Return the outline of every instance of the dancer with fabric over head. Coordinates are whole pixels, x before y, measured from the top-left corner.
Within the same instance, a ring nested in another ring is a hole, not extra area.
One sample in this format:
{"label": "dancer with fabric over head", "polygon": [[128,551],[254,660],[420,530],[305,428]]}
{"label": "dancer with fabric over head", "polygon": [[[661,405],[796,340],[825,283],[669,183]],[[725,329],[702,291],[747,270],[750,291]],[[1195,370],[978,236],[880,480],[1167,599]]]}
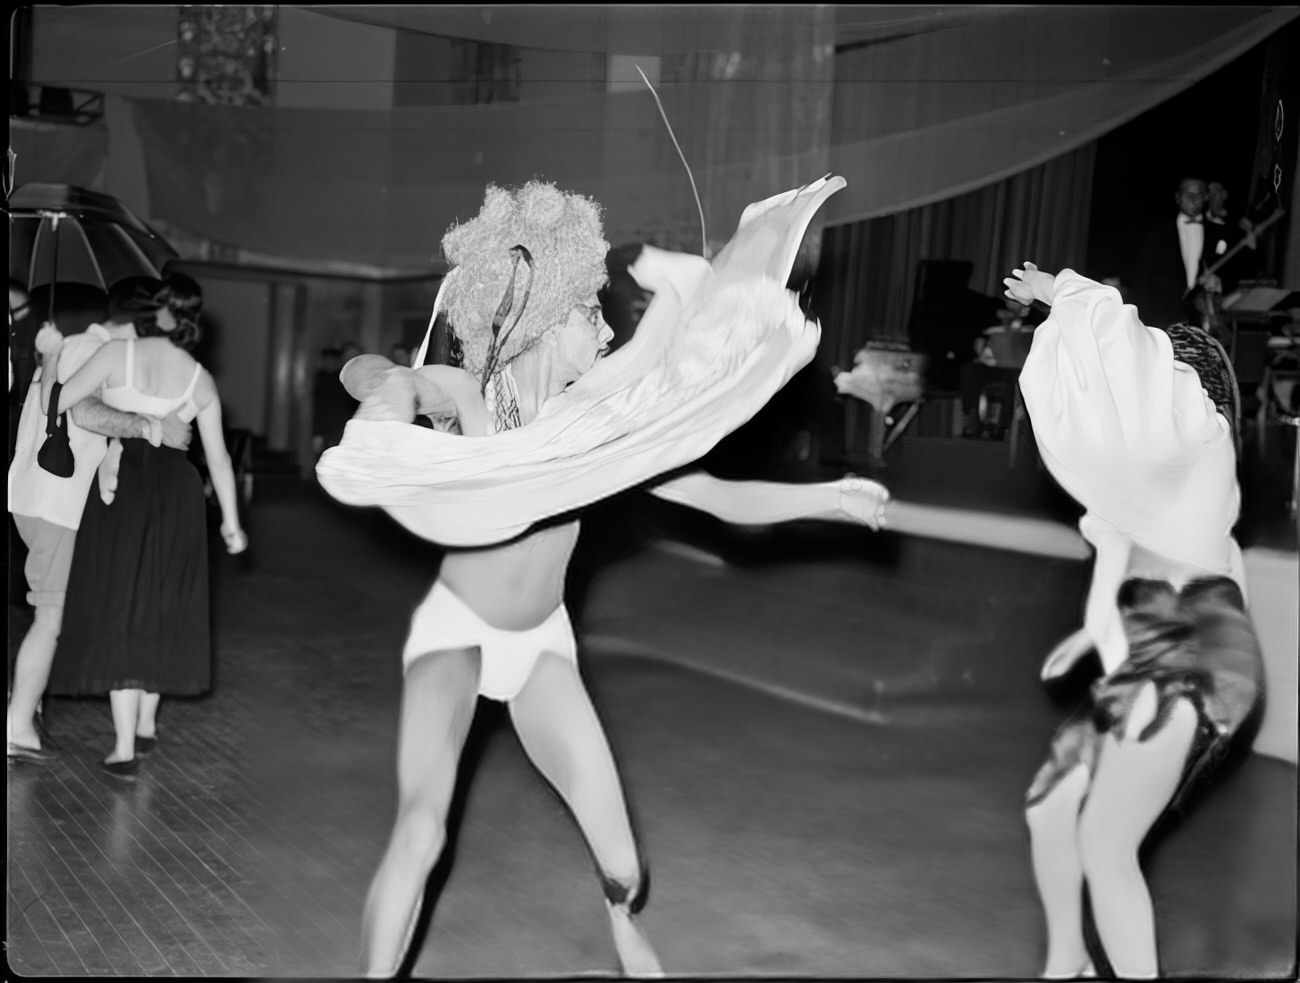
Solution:
{"label": "dancer with fabric over head", "polygon": [[1043,667],[1044,678],[1058,677],[1095,647],[1103,669],[1085,706],[1060,729],[1026,799],[1036,879],[1047,920],[1046,978],[1095,975],[1083,933],[1083,888],[1086,883],[1101,944],[1115,974],[1125,978],[1152,978],[1159,972],[1154,910],[1138,861],[1139,847],[1161,815],[1180,804],[1194,779],[1219,759],[1262,697],[1263,673],[1259,645],[1246,609],[1242,552],[1231,534],[1241,506],[1237,478],[1240,402],[1229,359],[1221,346],[1202,329],[1177,323],[1164,330],[1148,327],[1115,290],[1067,270],[1052,277],[1028,263],[1005,280],[1008,296],[1022,303],[1042,301],[1052,314],[1038,330],[1019,380],[1043,461],[1056,480],[1087,509],[1079,528],[1096,551],[1083,628],[1056,647]]}

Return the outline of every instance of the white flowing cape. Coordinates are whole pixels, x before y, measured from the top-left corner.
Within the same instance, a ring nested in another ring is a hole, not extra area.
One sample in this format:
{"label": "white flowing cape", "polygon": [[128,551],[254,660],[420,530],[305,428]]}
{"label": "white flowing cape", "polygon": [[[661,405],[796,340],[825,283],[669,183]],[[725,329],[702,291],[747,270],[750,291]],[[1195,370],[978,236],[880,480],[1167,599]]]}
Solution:
{"label": "white flowing cape", "polygon": [[809,222],[828,197],[847,185],[841,177],[829,177],[746,208],[734,237],[714,260],[647,247],[630,272],[653,297],[632,339],[543,406],[535,420],[518,429],[480,437],[453,435],[402,422],[351,420],[339,445],[326,451],[317,466],[319,480],[328,493],[346,504],[383,507],[395,520],[421,537],[448,546],[481,546],[509,540],[542,520],[586,506],[695,461],[749,419],[815,354],[820,327],[803,316],[794,293],[784,289]]}

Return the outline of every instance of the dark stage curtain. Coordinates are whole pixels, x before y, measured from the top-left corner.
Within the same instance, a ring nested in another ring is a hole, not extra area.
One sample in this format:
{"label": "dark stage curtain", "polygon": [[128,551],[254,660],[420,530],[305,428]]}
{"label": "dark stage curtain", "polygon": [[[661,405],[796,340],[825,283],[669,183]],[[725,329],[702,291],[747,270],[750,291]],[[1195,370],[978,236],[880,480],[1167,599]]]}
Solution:
{"label": "dark stage curtain", "polygon": [[[1083,266],[1087,239],[1095,149],[1094,143],[995,184],[945,200],[873,219],[835,226],[826,229],[813,303],[823,327],[823,346],[837,366],[851,367],[853,354],[868,341],[906,342],[921,260],[958,260],[973,264],[966,290],[988,298],[1001,299],[1003,279],[1013,267],[1030,258],[1046,270]],[[974,334],[995,323],[968,325]],[[968,309],[980,310],[978,301]]]}

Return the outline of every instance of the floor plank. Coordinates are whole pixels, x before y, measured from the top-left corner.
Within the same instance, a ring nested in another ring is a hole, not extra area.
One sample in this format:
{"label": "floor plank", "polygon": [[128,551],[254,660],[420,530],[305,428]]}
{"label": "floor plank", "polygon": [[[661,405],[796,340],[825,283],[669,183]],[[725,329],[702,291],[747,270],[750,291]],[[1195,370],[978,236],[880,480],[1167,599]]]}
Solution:
{"label": "floor plank", "polygon": [[[813,531],[751,538],[718,565],[699,558],[728,544],[692,538],[694,554],[627,545],[616,529],[659,530],[656,514],[593,516],[584,535],[580,662],[620,765],[654,884],[644,923],[671,973],[708,975],[874,978],[1030,977],[1036,973],[1044,944],[1020,809],[1021,795],[1070,699],[1040,689],[1036,661],[1078,614],[1080,572],[1026,560],[867,538],[830,542]],[[411,607],[427,590],[437,558],[381,516],[338,509],[306,490],[256,505],[250,519],[253,559],[215,558],[217,685],[208,697],[163,701],[159,748],[132,782],[109,778],[97,766],[113,739],[106,700],[47,700],[47,721],[64,749],[52,765],[9,764],[9,965],[20,974],[352,978],[358,970],[361,906],[393,820],[400,646]],[[609,974],[616,967],[596,877],[572,818],[530,765],[498,706],[481,705],[462,770],[450,868],[416,955],[416,975],[475,979]],[[1147,860],[1166,970],[1214,977],[1295,978],[1295,766],[1247,755],[1218,777],[1190,812],[1160,834]]]}

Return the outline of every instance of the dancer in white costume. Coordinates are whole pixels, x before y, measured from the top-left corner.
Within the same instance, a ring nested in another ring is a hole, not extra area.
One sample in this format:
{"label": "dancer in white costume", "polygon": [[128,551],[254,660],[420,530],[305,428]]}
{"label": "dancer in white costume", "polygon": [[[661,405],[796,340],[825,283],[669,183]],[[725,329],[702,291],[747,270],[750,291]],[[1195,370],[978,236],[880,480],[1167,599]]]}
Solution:
{"label": "dancer in white costume", "polygon": [[1153,978],[1159,973],[1153,908],[1138,862],[1138,850],[1158,817],[1181,800],[1193,779],[1217,761],[1261,697],[1263,680],[1259,646],[1246,610],[1241,552],[1232,536],[1241,500],[1236,474],[1239,401],[1230,362],[1219,344],[1199,328],[1176,324],[1162,331],[1145,325],[1115,290],[1066,270],[1053,277],[1028,263],[1006,280],[1008,296],[1022,303],[1044,302],[1053,312],[1037,330],[1019,381],[1043,459],[1055,479],[1087,509],[1079,528],[1097,550],[1083,628],[1050,653],[1042,675],[1056,678],[1095,647],[1104,670],[1084,707],[1059,730],[1026,798],[1036,879],[1048,924],[1047,978],[1096,975],[1083,936],[1083,886],[1087,884],[1097,931],[1112,969],[1121,978]]}
{"label": "dancer in white costume", "polygon": [[[604,282],[605,244],[595,203],[535,182],[514,193],[491,187],[479,217],[450,231],[443,245],[453,266],[436,303],[464,348],[464,366],[398,367],[375,355],[354,359],[343,371],[344,384],[362,402],[339,447],[326,451],[317,469],[324,488],[345,502],[382,506],[414,532],[449,548],[435,586],[414,615],[403,657],[405,670],[399,741],[399,805],[392,837],[368,895],[363,925],[364,971],[369,977],[392,977],[406,958],[426,879],[445,845],[447,813],[461,753],[478,695],[505,702],[527,754],[572,810],[585,836],[602,880],[618,958],[628,976],[660,975],[658,958],[634,921],[648,882],[606,739],[577,670],[573,632],[563,605],[565,575],[579,532],[574,510],[692,461],[756,410],[810,358],[819,334],[783,286],[809,218],[842,181],[835,178],[751,207],[729,249],[712,265],[699,258],[648,250],[635,274],[657,292],[635,337],[616,354],[599,359],[609,336],[594,295]],[[819,516],[876,525],[887,494],[879,484],[856,479],[818,485],[772,486],[738,505],[750,522]],[[677,484],[674,499],[735,507],[713,480],[695,475]],[[411,425],[417,414],[429,415],[437,430]]]}

